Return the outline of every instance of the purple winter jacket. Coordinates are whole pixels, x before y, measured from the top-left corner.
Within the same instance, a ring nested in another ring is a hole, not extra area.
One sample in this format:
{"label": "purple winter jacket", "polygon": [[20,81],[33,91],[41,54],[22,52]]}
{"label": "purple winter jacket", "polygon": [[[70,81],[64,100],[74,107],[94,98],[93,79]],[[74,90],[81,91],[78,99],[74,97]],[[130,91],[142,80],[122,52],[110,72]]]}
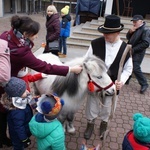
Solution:
{"label": "purple winter jacket", "polygon": [[47,33],[46,37],[46,41],[53,41],[58,39],[60,35],[60,25],[59,14],[57,13],[50,16],[51,17],[47,16],[46,19],[47,19],[46,24]]}
{"label": "purple winter jacket", "polygon": [[11,52],[10,56],[11,64],[11,76],[13,76],[17,77],[18,72],[24,67],[28,67],[36,71],[41,72],[46,74],[59,75],[66,76],[69,70],[69,68],[68,66],[64,66],[52,65],[38,59],[34,56],[31,50],[34,44],[30,41],[30,44],[28,45],[23,45],[23,47],[21,43],[18,39],[13,32],[13,30],[10,30],[10,31],[2,33],[0,36],[0,38],[8,41],[8,34],[10,37],[10,41],[9,39],[8,45],[10,49],[18,49],[16,50]]}

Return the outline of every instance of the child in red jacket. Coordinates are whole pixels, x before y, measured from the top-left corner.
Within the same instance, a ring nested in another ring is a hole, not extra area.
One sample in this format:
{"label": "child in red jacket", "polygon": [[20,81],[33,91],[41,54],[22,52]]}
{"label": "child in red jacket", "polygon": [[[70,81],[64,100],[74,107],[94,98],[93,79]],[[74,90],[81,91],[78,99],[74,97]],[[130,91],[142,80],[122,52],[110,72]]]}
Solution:
{"label": "child in red jacket", "polygon": [[17,78],[18,77],[26,82],[26,86],[28,91],[30,92],[30,82],[35,82],[36,81],[44,78],[48,76],[47,75],[42,73],[37,73],[33,75],[29,73],[28,72],[28,68],[24,67],[18,72]]}

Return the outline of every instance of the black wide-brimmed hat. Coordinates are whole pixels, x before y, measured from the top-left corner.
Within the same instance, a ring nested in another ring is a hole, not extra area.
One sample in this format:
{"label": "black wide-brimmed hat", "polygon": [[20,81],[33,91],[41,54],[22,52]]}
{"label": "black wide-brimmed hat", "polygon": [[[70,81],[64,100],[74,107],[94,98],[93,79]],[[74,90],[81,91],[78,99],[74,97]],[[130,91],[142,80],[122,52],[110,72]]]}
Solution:
{"label": "black wide-brimmed hat", "polygon": [[99,32],[107,34],[108,33],[113,33],[118,32],[124,29],[124,25],[120,23],[120,17],[119,17],[115,15],[109,15],[105,17],[105,21],[104,24],[99,26],[98,29]]}

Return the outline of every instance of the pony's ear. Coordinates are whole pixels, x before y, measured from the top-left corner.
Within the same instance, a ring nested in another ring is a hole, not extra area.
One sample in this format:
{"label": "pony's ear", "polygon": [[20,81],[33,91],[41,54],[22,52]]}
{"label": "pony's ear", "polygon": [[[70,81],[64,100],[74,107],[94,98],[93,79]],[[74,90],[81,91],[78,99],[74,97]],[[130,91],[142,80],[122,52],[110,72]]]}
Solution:
{"label": "pony's ear", "polygon": [[87,71],[88,69],[87,64],[84,62],[83,65],[83,66]]}

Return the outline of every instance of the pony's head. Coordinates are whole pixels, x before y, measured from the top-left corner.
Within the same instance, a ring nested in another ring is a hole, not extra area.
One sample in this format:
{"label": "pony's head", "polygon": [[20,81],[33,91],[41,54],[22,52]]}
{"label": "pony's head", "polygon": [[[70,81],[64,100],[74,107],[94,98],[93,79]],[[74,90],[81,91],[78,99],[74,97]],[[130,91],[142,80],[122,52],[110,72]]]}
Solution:
{"label": "pony's head", "polygon": [[83,67],[85,68],[87,75],[89,79],[88,82],[88,89],[92,92],[98,91],[97,92],[105,91],[107,95],[113,95],[115,91],[115,87],[111,79],[107,73],[107,68],[105,64],[102,60],[97,57],[93,55],[89,57],[84,60]]}

